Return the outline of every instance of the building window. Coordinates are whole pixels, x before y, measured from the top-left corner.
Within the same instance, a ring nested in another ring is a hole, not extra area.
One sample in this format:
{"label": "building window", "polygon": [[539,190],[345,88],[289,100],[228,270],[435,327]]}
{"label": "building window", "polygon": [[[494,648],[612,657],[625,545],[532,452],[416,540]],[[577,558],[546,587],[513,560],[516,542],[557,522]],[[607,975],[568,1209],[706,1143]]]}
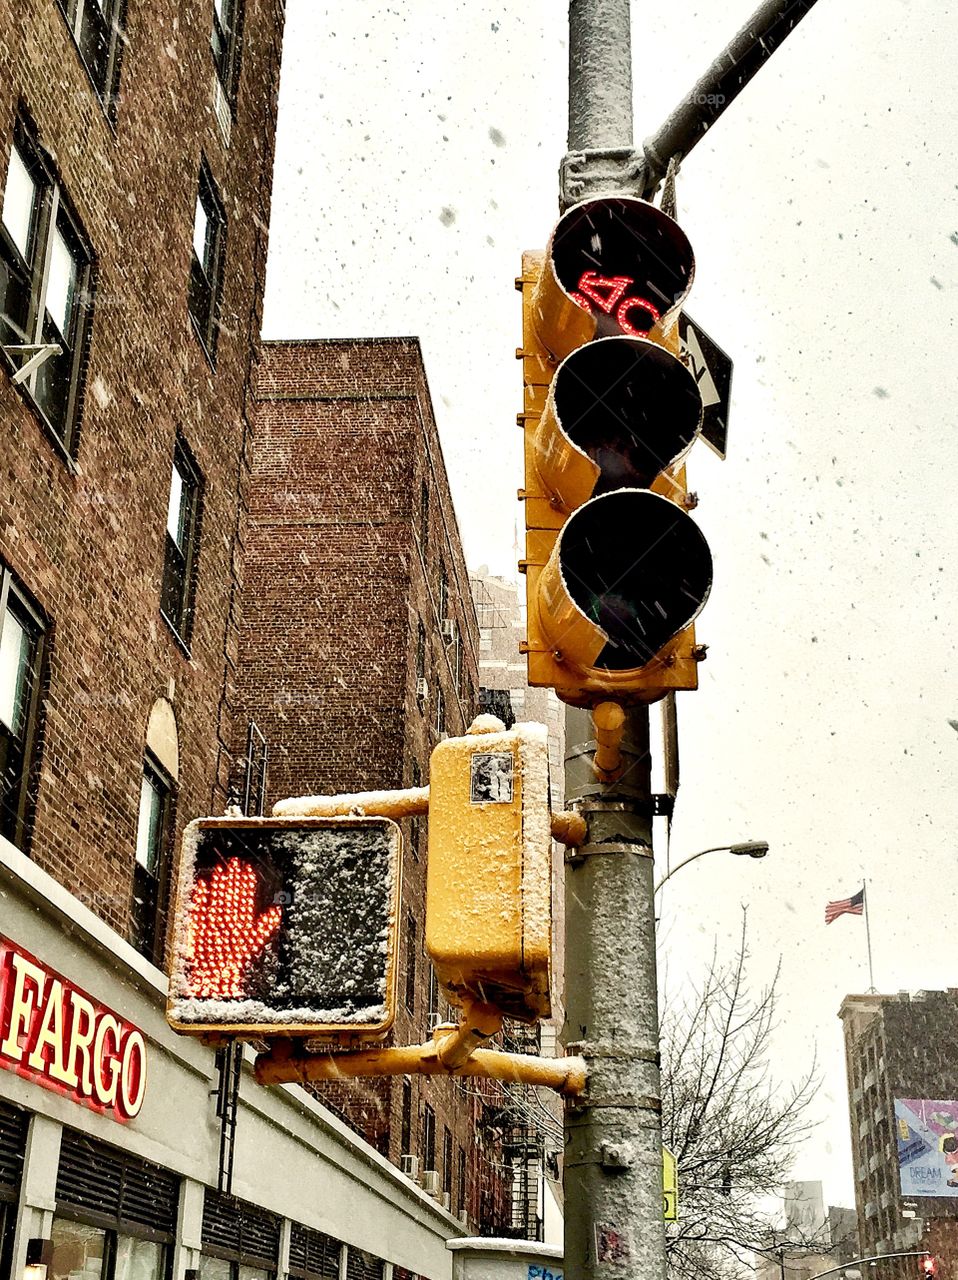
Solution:
{"label": "building window", "polygon": [[37,749],[41,675],[45,627],[40,613],[14,581],[11,574],[0,566],[0,834],[22,849],[25,845],[32,798],[30,782],[34,775]]}
{"label": "building window", "polygon": [[440,568],[439,585],[439,617],[441,626],[443,621],[449,618],[449,585],[448,576],[445,564],[441,564]]}
{"label": "building window", "polygon": [[[289,1264],[287,1274],[290,1280],[339,1280],[342,1249],[341,1242],[321,1231],[304,1227],[294,1222],[290,1228]],[[241,1270],[240,1275],[245,1279],[245,1270]]]}
{"label": "building window", "polygon": [[419,619],[417,626],[415,671],[416,675],[416,695],[420,710],[424,706],[426,695],[426,632],[422,619]]}
{"label": "building window", "polygon": [[[282,1221],[274,1215],[256,1207],[207,1190],[204,1199],[202,1231],[202,1251],[199,1261],[198,1280],[271,1280],[276,1274]],[[291,1259],[297,1249],[291,1238]]]}
{"label": "building window", "polygon": [[0,215],[0,349],[8,369],[18,386],[27,393],[58,441],[67,449],[72,449],[78,415],[83,350],[88,325],[92,256],[48,160],[18,123],[9,160]]}
{"label": "building window", "polygon": [[63,1132],[56,1186],[57,1207],[51,1229],[51,1259],[47,1273],[51,1280],[70,1280],[74,1277],[108,1280],[163,1280],[167,1277],[175,1232],[179,1180],[174,1174],[68,1129]]}
{"label": "building window", "polygon": [[415,1012],[416,966],[416,921],[410,914],[407,918],[406,953],[405,1005],[410,1014]]}
{"label": "building window", "polygon": [[182,641],[188,644],[192,628],[195,587],[195,565],[198,542],[200,502],[202,489],[202,476],[182,442],[178,439],[175,445],[168,505],[161,601],[162,614]]}
{"label": "building window", "polygon": [[458,1151],[457,1168],[457,1189],[456,1208],[459,1214],[463,1214],[466,1210],[466,1152],[461,1146]]}
{"label": "building window", "polygon": [[441,737],[445,731],[445,700],[443,691],[437,680],[436,684],[435,713],[434,727],[436,734]]}
{"label": "building window", "polygon": [[412,1087],[411,1082],[408,1078],[403,1080],[402,1085],[401,1123],[400,1147],[402,1154],[411,1154],[412,1099]]}
{"label": "building window", "polygon": [[140,952],[158,965],[162,962],[165,937],[167,864],[173,792],[172,782],[149,752],[144,761],[140,790],[136,835],[133,896],[133,943]]}
{"label": "building window", "polygon": [[[413,856],[418,859],[422,825],[420,815],[414,815],[411,819],[411,827],[410,834]],[[422,773],[418,760],[413,760],[411,768],[413,788],[419,788],[422,784]]]}
{"label": "building window", "polygon": [[442,1019],[440,1006],[441,1002],[439,982],[435,969],[430,965],[429,971],[428,1012],[428,1028],[430,1032]]}
{"label": "building window", "polygon": [[194,219],[189,292],[189,311],[198,335],[211,362],[215,361],[219,311],[221,300],[225,254],[226,220],[222,205],[205,160],[201,165]]}
{"label": "building window", "polygon": [[240,35],[242,12],[241,0],[213,0],[213,13],[211,47],[219,81],[227,100],[232,107],[235,103],[239,76]]}
{"label": "building window", "polygon": [[434,1110],[429,1104],[425,1104],[423,1115],[422,1138],[422,1150],[425,1170],[436,1170],[436,1122]]}
{"label": "building window", "polygon": [[81,54],[84,64],[110,119],[114,121],[116,113],[116,93],[119,77],[119,67],[123,41],[121,25],[123,0],[57,0]]}
{"label": "building window", "polygon": [[428,546],[429,528],[429,489],[425,480],[421,482],[420,499],[420,538],[422,555],[425,559]]}
{"label": "building window", "polygon": [[451,1133],[448,1126],[444,1126],[443,1139],[443,1191],[449,1196],[451,1201],[453,1181],[453,1142]]}

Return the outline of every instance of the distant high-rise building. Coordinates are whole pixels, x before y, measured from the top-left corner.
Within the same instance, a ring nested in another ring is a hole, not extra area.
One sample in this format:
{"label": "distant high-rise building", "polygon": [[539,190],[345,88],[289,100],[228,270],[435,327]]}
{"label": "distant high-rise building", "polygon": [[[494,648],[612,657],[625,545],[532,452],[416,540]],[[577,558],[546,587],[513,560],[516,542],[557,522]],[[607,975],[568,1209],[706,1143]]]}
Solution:
{"label": "distant high-rise building", "polygon": [[764,1251],[755,1255],[755,1274],[758,1280],[780,1280],[784,1274],[790,1280],[807,1280],[844,1263],[851,1263],[859,1254],[854,1210],[825,1205],[821,1181],[793,1181],[783,1185],[784,1222]]}
{"label": "distant high-rise building", "polygon": [[[941,1277],[958,1275],[958,1058],[954,1049],[958,1038],[958,989],[889,995],[848,995],[842,1003],[857,1212],[862,1251],[869,1255],[926,1249],[939,1259]],[[883,1274],[895,1280],[913,1280],[919,1273],[917,1258],[883,1262]]]}

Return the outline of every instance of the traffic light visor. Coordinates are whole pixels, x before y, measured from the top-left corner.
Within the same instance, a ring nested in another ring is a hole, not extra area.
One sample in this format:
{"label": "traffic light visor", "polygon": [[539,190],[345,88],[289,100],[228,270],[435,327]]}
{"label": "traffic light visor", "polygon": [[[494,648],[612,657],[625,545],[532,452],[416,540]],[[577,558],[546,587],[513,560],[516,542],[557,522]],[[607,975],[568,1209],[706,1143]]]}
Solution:
{"label": "traffic light visor", "polygon": [[623,489],[593,499],[574,512],[564,527],[539,582],[540,620],[554,651],[573,666],[616,672],[642,668],[695,619],[707,600],[712,581],[712,557],[704,536],[687,513],[664,497],[645,490]]}
{"label": "traffic light visor", "polygon": [[536,435],[536,468],[547,491],[568,512],[594,496],[623,488],[648,488],[662,471],[677,464],[693,444],[702,421],[702,400],[695,378],[672,352],[646,339],[610,338],[589,343],[573,351],[558,367]]}
{"label": "traffic light visor", "polygon": [[395,922],[399,888],[400,836],[396,823],[380,818],[206,819],[191,822],[184,836],[176,913],[168,1017],[174,1029],[199,1034],[248,1035],[352,1035],[378,1038],[390,1028],[395,1009]]}
{"label": "traffic light visor", "polygon": [[[694,255],[687,237],[674,220],[646,201],[625,197],[604,197],[579,203],[568,210],[554,227],[535,299],[536,329],[541,341],[557,360],[591,338],[617,335],[640,336],[653,332],[660,336],[670,331],[694,276]],[[578,308],[584,315],[576,319],[572,308]]]}

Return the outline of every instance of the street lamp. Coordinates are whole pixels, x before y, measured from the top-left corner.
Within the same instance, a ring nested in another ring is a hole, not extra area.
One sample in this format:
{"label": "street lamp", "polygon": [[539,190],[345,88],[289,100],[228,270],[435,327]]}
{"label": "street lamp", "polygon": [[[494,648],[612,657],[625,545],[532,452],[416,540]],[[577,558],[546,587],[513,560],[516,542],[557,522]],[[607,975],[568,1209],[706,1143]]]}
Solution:
{"label": "street lamp", "polygon": [[693,861],[709,853],[720,851],[727,851],[737,856],[747,856],[758,859],[766,856],[769,851],[769,843],[762,841],[746,841],[741,843],[725,844],[704,849],[690,855],[668,871],[654,886],[654,893],[658,893],[666,882],[678,871]]}

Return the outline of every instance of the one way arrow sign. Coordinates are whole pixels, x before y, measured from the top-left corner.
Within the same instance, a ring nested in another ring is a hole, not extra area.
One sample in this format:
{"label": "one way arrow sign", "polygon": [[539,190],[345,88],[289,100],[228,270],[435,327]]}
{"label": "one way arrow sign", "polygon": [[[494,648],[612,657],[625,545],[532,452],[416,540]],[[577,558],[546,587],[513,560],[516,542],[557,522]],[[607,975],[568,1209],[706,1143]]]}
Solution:
{"label": "one way arrow sign", "polygon": [[679,318],[680,355],[683,361],[695,378],[701,392],[704,409],[701,436],[720,458],[725,459],[727,455],[727,439],[732,367],[732,359],[683,311]]}

